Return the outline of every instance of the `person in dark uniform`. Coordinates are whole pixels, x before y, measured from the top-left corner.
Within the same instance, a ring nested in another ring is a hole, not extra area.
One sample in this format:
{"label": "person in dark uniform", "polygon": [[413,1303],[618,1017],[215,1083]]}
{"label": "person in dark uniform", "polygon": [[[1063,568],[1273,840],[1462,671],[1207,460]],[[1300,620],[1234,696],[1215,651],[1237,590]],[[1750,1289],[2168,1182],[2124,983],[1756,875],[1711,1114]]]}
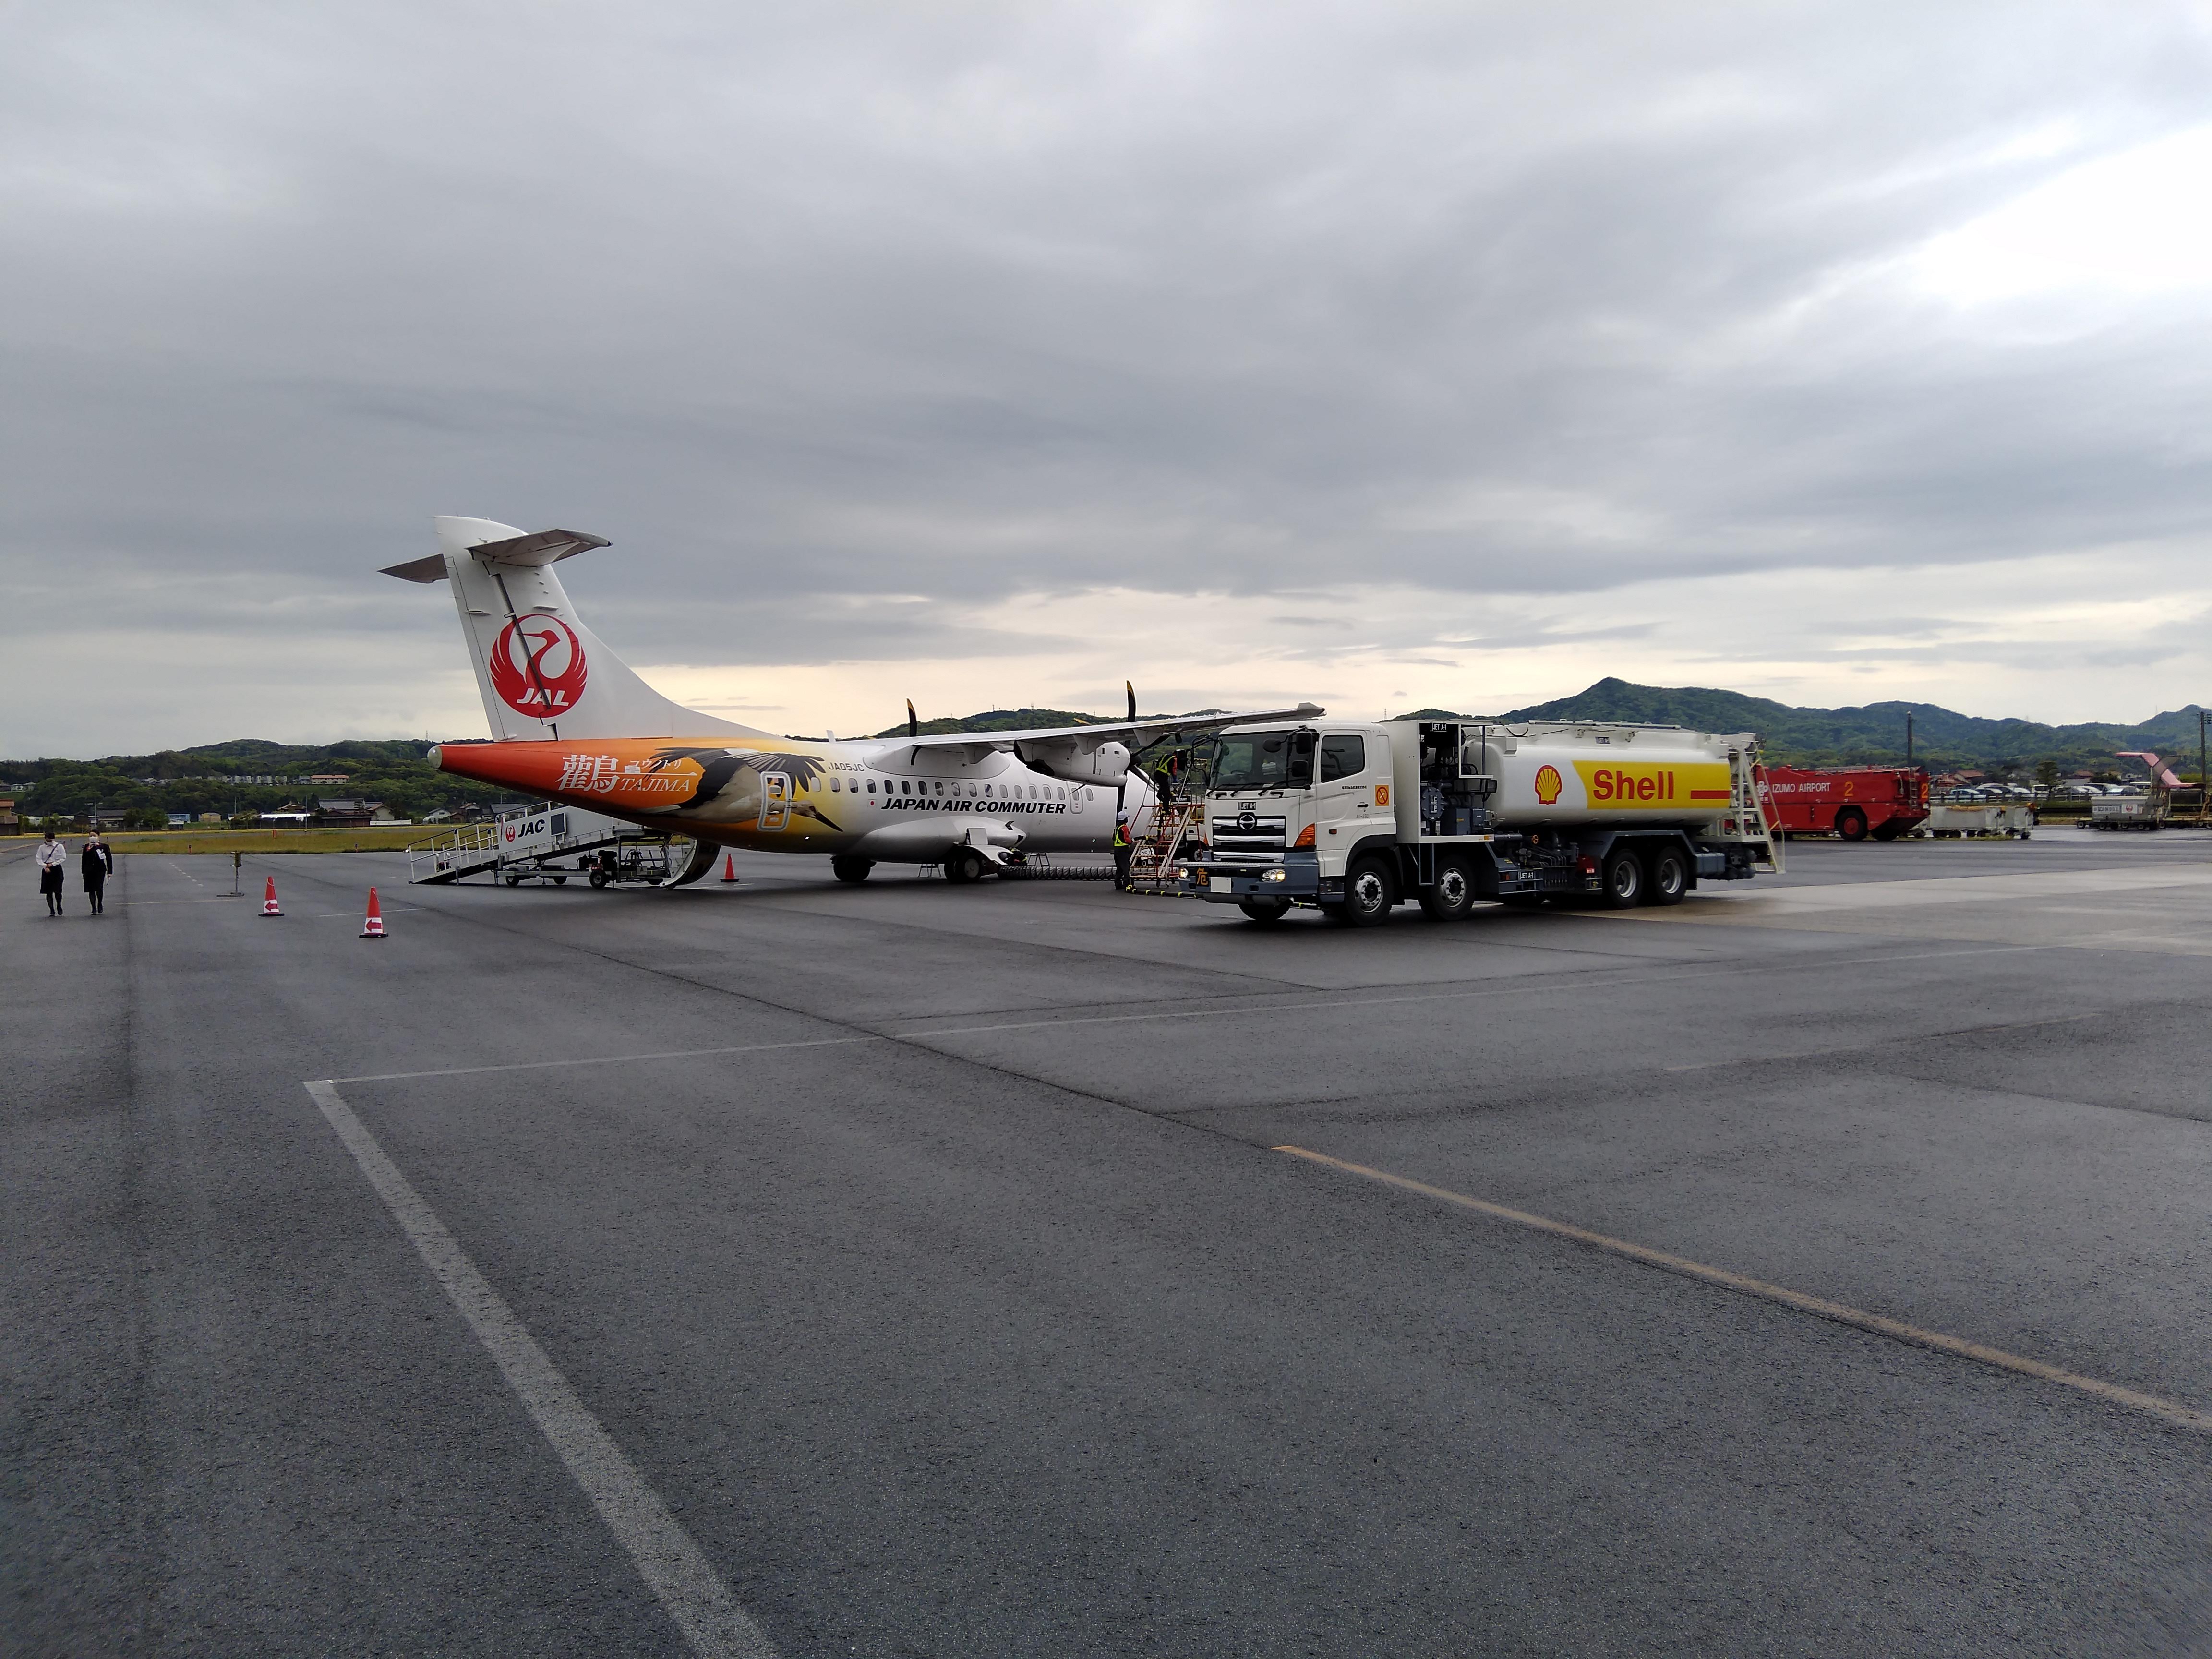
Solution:
{"label": "person in dark uniform", "polygon": [[104,915],[104,889],[106,878],[113,870],[112,854],[95,831],[88,838],[81,855],[82,877],[92,915]]}
{"label": "person in dark uniform", "polygon": [[40,873],[40,890],[51,917],[62,916],[62,896],[66,848],[58,841],[53,831],[50,829],[46,831],[35,854],[35,863]]}
{"label": "person in dark uniform", "polygon": [[1117,812],[1116,822],[1111,845],[1115,870],[1115,885],[1117,890],[1127,890],[1129,885],[1129,872],[1133,853],[1128,812],[1123,810]]}

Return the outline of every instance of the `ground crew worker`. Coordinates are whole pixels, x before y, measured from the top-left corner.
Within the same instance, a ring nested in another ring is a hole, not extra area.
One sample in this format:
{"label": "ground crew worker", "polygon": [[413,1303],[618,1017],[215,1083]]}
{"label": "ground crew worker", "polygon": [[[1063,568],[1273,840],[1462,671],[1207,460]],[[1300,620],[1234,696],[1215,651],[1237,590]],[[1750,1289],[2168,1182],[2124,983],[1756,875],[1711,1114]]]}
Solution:
{"label": "ground crew worker", "polygon": [[1117,890],[1125,890],[1129,887],[1129,871],[1133,855],[1128,812],[1124,810],[1117,811],[1116,823],[1112,842],[1112,853],[1115,871],[1115,884]]}

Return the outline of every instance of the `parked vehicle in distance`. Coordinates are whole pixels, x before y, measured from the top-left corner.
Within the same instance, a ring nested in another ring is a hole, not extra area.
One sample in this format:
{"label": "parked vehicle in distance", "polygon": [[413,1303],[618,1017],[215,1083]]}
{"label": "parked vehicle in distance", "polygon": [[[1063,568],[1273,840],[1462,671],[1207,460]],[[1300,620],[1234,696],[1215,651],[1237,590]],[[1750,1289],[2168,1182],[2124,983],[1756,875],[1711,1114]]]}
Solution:
{"label": "parked vehicle in distance", "polygon": [[2154,831],[2160,828],[2166,817],[2167,803],[2163,793],[2154,798],[2146,793],[2126,795],[2115,793],[2100,797],[2091,801],[2088,827],[2102,830],[2138,830]]}
{"label": "parked vehicle in distance", "polygon": [[1833,834],[1844,841],[1892,840],[1924,821],[1929,811],[1929,776],[1923,768],[1881,767],[1803,768],[1769,765],[1761,769],[1771,821],[1786,835]]}

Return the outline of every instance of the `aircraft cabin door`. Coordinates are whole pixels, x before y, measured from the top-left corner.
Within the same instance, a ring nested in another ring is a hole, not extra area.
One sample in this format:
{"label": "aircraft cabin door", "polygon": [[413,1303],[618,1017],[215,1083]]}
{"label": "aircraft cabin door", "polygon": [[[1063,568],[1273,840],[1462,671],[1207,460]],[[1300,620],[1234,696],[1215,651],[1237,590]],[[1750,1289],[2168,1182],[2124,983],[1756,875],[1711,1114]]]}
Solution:
{"label": "aircraft cabin door", "polygon": [[763,774],[763,799],[757,828],[763,831],[781,830],[786,826],[788,817],[790,798],[790,781],[787,775],[778,773]]}

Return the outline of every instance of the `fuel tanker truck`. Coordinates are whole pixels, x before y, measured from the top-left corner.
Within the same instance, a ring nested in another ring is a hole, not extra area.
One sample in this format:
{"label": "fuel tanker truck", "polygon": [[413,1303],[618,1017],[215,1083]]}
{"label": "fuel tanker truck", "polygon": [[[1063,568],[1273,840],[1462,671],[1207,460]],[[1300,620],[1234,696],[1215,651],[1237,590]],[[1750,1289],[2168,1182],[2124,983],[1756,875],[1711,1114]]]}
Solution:
{"label": "fuel tanker truck", "polygon": [[1617,908],[1678,903],[1701,882],[1749,879],[1759,864],[1779,871],[1782,852],[1765,818],[1754,775],[1758,740],[1750,733],[1712,734],[1671,726],[1562,721],[1505,722],[1413,718],[1371,723],[1269,724],[1227,728],[1215,738],[1174,878],[1176,891],[1237,906],[1255,922],[1277,922],[1295,906],[1315,907],[1350,925],[1376,926],[1408,899],[1440,921],[1465,917],[1479,899],[1521,907],[1576,902]]}

